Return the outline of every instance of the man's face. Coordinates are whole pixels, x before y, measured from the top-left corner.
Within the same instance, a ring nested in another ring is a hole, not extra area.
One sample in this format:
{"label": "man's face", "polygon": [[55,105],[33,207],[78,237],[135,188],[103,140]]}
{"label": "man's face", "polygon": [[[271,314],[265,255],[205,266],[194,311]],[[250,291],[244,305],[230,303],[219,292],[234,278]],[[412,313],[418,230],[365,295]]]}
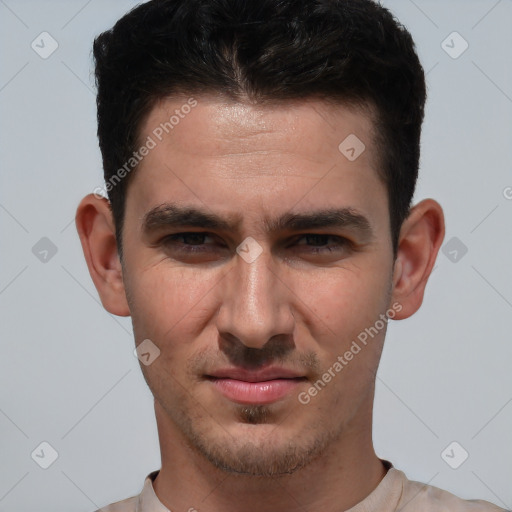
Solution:
{"label": "man's face", "polygon": [[[374,381],[386,328],[381,319],[390,307],[393,263],[386,188],[377,175],[371,120],[364,114],[314,101],[268,107],[226,102],[208,97],[198,97],[194,108],[183,108],[188,99],[172,98],[155,106],[141,128],[140,141],[146,144],[148,136],[157,144],[142,161],[128,187],[123,238],[123,275],[137,345],[147,338],[159,348],[161,354],[149,365],[141,368],[167,426],[166,434],[182,440],[219,467],[238,472],[267,475],[292,471],[307,464],[343,435],[370,428]],[[350,147],[343,154],[337,146],[353,133],[367,147],[354,161]],[[179,211],[195,209],[210,217],[209,223],[192,212],[180,219]],[[160,125],[176,115],[168,134]],[[340,215],[314,216],[327,211],[343,210]]]}

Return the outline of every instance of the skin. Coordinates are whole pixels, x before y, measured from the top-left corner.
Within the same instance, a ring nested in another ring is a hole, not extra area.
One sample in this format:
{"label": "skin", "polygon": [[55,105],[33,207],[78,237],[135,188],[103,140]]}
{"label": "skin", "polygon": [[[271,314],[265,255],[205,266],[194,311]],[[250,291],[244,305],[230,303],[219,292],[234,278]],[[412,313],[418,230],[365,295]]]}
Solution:
{"label": "skin", "polygon": [[[348,350],[358,335],[394,306],[394,320],[411,317],[422,304],[425,287],[444,236],[444,215],[439,203],[429,198],[415,205],[402,226],[397,260],[393,260],[386,189],[375,171],[378,160],[372,137],[370,113],[313,100],[269,106],[233,102],[214,96],[200,96],[196,105],[140,163],[127,189],[122,263],[118,255],[113,222],[107,201],[90,194],[83,199],[77,211],[76,222],[89,270],[105,308],[112,314],[132,317],[136,344],[150,338],[161,353],[149,366],[140,365],[154,397],[163,466],[153,485],[161,503],[175,512],[194,508],[206,512],[323,510],[333,512],[350,508],[370,494],[387,472],[374,451],[372,440],[372,412],[376,374],[386,332],[385,325],[306,405],[299,402],[297,393],[307,391]],[[259,368],[271,364],[286,368],[304,377],[287,396],[265,406],[243,406],[223,396],[206,376],[225,366]],[[328,207],[349,207],[368,219],[374,236],[370,237],[350,226],[268,232],[263,221],[289,212],[306,213]],[[142,227],[146,213],[167,201],[195,207],[227,218],[239,215],[239,222],[231,231],[164,226],[147,233]],[[184,97],[172,97],[157,103],[140,128],[141,142],[188,100]],[[337,147],[350,134],[356,134],[367,148],[355,161],[349,161]],[[249,236],[262,247],[262,254],[249,264],[235,250]],[[206,237],[168,239],[170,234],[208,232]],[[192,255],[183,251],[195,245],[206,252]],[[306,237],[308,233],[335,237]]]}

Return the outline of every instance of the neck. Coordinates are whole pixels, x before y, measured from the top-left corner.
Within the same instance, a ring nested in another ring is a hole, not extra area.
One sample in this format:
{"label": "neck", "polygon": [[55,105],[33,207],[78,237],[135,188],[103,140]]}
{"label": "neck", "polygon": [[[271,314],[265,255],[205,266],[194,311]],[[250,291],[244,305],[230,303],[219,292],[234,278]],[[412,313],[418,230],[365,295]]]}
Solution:
{"label": "neck", "polygon": [[375,489],[387,472],[382,462],[376,455],[373,448],[371,426],[371,408],[365,420],[352,425],[322,454],[306,466],[289,475],[269,478],[265,477],[235,474],[218,469],[184,442],[174,425],[156,403],[157,420],[162,458],[162,467],[153,484],[156,494],[163,505],[174,512],[197,510],[204,512],[272,512],[278,509],[294,512],[305,509],[332,512],[347,510],[361,501]]}

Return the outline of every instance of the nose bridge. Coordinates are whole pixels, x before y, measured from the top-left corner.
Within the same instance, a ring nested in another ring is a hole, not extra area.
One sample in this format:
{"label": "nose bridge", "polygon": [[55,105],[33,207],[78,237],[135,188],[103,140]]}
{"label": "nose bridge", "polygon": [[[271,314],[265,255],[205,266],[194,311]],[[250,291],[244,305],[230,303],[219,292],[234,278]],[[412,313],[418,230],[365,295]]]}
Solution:
{"label": "nose bridge", "polygon": [[242,312],[246,315],[247,320],[257,323],[262,323],[266,313],[272,312],[272,303],[275,299],[272,295],[272,285],[276,278],[269,268],[267,255],[262,253],[255,261],[247,262],[242,258],[238,258],[237,266],[239,282],[237,288],[238,303]]}
{"label": "nose bridge", "polygon": [[229,334],[239,339],[244,345],[254,348],[260,348],[275,335],[291,334],[293,327],[293,319],[283,286],[276,274],[271,255],[268,250],[264,250],[254,261],[248,261],[241,256],[237,255],[234,269],[228,274],[229,281],[221,299],[221,305],[218,318],[218,328],[220,333]]}

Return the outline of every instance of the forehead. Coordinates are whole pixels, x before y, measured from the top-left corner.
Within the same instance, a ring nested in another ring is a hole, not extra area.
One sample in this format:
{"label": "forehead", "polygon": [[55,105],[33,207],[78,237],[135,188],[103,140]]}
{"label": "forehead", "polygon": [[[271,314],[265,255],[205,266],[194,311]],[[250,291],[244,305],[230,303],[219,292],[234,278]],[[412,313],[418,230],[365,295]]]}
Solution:
{"label": "forehead", "polygon": [[[376,156],[373,145],[374,130],[373,125],[373,108],[353,105],[335,104],[312,98],[302,100],[259,103],[244,103],[231,101],[223,97],[208,95],[199,97],[176,96],[160,100],[153,107],[140,127],[140,139],[151,135],[159,145],[174,146],[174,150],[193,153],[199,156],[219,156],[237,151],[237,155],[254,153],[259,143],[263,141],[267,150],[283,151],[285,143],[288,151],[309,159],[314,155],[316,161],[324,161],[337,152],[340,143],[349,135],[356,135],[363,140],[366,148],[363,160],[373,161]],[[308,144],[304,146],[304,138],[307,138]]]}
{"label": "forehead", "polygon": [[150,140],[153,147],[140,163],[128,189],[128,198],[140,221],[151,208],[169,202],[198,207],[229,216],[235,213],[255,222],[270,213],[304,212],[309,209],[346,207],[356,209],[381,223],[387,207],[386,190],[378,177],[373,128],[370,112],[346,106],[329,104],[319,100],[260,105],[234,102],[216,97],[193,97],[180,96],[162,100],[155,105],[141,126],[138,143],[145,144]]}

